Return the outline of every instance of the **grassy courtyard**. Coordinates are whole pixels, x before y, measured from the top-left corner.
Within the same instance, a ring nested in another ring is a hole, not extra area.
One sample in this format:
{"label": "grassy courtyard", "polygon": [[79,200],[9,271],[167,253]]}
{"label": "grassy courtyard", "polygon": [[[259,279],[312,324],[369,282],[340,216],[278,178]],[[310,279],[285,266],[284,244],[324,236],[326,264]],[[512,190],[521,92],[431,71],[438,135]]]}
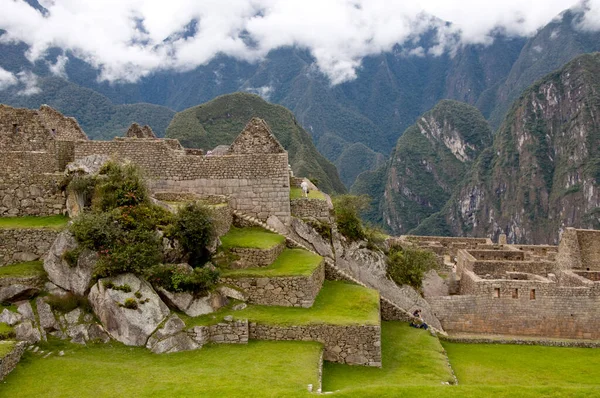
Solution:
{"label": "grassy courtyard", "polygon": [[26,277],[41,276],[45,274],[42,261],[33,261],[29,262],[26,262],[8,265],[0,267],[0,278],[7,277]]}
{"label": "grassy courtyard", "polygon": [[270,266],[240,269],[224,269],[220,272],[222,277],[272,277],[295,276],[307,276],[312,274],[322,261],[322,257],[306,250],[300,249],[285,249]]}
{"label": "grassy courtyard", "polygon": [[[297,199],[304,198],[304,194],[301,188],[295,187],[291,187],[290,190],[290,199],[292,200]],[[308,198],[310,199],[314,199],[325,200],[325,196],[324,195],[321,191],[315,190],[309,190]]]}
{"label": "grassy courtyard", "polygon": [[68,223],[69,219],[67,216],[59,215],[52,216],[44,216],[40,217],[34,216],[12,217],[0,217],[0,228],[12,229],[16,229],[20,228],[24,229],[31,228],[42,228],[61,229]]}
{"label": "grassy courtyard", "polygon": [[224,250],[234,247],[246,248],[269,249],[285,242],[285,237],[281,235],[271,232],[259,227],[253,227],[243,228],[231,227],[230,231],[225,235],[221,237],[221,246]]}
{"label": "grassy courtyard", "polygon": [[224,309],[214,314],[206,315],[194,318],[187,318],[183,317],[189,326],[210,324],[222,320],[224,316],[232,315],[237,319],[247,319],[254,322],[275,325],[301,325],[325,323],[325,324],[346,325],[366,324],[375,325],[379,323],[379,295],[377,291],[348,283],[333,281],[325,281],[321,290],[311,308],[301,308],[274,306],[250,305],[243,310],[234,311],[229,308]]}

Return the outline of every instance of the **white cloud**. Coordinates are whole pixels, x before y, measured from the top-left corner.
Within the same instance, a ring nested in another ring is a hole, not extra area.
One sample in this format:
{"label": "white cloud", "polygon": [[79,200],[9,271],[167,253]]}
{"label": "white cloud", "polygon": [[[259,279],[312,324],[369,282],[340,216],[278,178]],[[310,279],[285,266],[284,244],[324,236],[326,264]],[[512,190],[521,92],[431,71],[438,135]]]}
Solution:
{"label": "white cloud", "polygon": [[246,91],[251,93],[256,94],[263,98],[264,100],[269,101],[270,99],[271,94],[274,92],[274,88],[271,86],[263,86],[259,87],[249,87],[245,89]]}
{"label": "white cloud", "polygon": [[[364,57],[393,49],[394,44],[411,44],[416,56],[454,51],[460,45],[471,43],[490,44],[492,32],[502,31],[509,35],[529,36],[565,9],[578,5],[577,0],[423,0],[416,2],[385,0],[227,0],[171,0],[167,2],[160,0],[43,0],[39,2],[49,11],[45,17],[21,0],[0,0],[0,28],[7,31],[0,41],[22,41],[30,46],[26,56],[32,61],[42,58],[50,47],[57,47],[69,51],[100,69],[102,79],[112,81],[134,81],[157,70],[189,70],[206,63],[221,53],[252,62],[263,58],[269,51],[284,46],[296,46],[308,49],[315,58],[317,67],[335,84],[354,78]],[[600,0],[590,0],[580,7],[587,7],[588,12],[581,25],[586,29],[600,29]],[[437,41],[428,48],[419,48],[418,38],[431,28],[437,28]],[[65,72],[60,60],[53,65],[55,73]],[[196,29],[184,36],[183,31],[193,24]]]}
{"label": "white cloud", "polygon": [[0,67],[0,91],[5,90],[5,89],[18,83],[18,80],[15,75],[8,71]]}
{"label": "white cloud", "polygon": [[55,63],[53,64],[50,62],[47,63],[50,71],[53,75],[67,79],[67,74],[65,68],[68,61],[68,57],[64,55],[59,55],[57,58]]}
{"label": "white cloud", "polygon": [[41,90],[38,85],[38,78],[35,74],[30,71],[22,71],[16,74],[18,81],[23,87],[19,89],[15,94],[23,96],[28,96],[38,94]]}

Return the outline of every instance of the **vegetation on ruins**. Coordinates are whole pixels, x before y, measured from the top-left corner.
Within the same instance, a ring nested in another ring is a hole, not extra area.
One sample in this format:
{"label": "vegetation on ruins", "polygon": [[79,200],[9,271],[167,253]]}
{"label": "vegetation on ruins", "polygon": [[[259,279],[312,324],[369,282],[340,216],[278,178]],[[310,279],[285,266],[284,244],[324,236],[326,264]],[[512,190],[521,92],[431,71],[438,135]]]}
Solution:
{"label": "vegetation on ruins", "polygon": [[333,198],[334,210],[337,228],[340,233],[347,238],[352,241],[364,239],[366,237],[364,228],[359,214],[368,208],[371,199],[366,195],[357,196],[351,195],[340,195]]}
{"label": "vegetation on ruins", "polygon": [[400,285],[406,284],[417,289],[421,288],[425,273],[437,266],[437,260],[435,256],[431,251],[408,247],[394,247],[389,252],[386,259],[387,271],[388,276],[395,282]]}
{"label": "vegetation on ruins", "polygon": [[80,308],[87,312],[91,312],[91,307],[89,302],[86,296],[79,295],[69,292],[65,294],[59,295],[48,295],[44,300],[50,305],[53,310],[63,313],[67,313],[77,308]]}
{"label": "vegetation on ruins", "polygon": [[234,247],[246,248],[269,249],[285,242],[285,237],[281,235],[274,233],[259,227],[239,228],[232,226],[227,234],[221,237],[221,248],[225,250]]}
{"label": "vegetation on ruins", "polygon": [[307,276],[312,274],[322,261],[322,257],[314,253],[301,249],[285,249],[277,258],[273,263],[265,267],[261,267],[223,270],[220,274],[224,277],[270,277],[293,276]]}
{"label": "vegetation on ruins", "polygon": [[30,261],[32,262],[27,262],[5,265],[0,267],[0,278],[5,277],[25,277],[42,276],[46,273],[43,268],[43,261]]}
{"label": "vegetation on ruins", "polygon": [[[0,340],[6,340],[15,337],[15,333],[14,328],[9,325],[5,323],[0,322]],[[0,355],[0,359],[2,357],[1,353]]]}
{"label": "vegetation on ruins", "polygon": [[55,215],[53,216],[33,216],[11,217],[0,217],[0,228],[7,228],[11,229],[24,228],[48,228],[59,229],[65,227],[69,219],[63,215]]}
{"label": "vegetation on ruins", "polygon": [[[128,272],[145,277],[152,282],[168,290],[201,293],[208,291],[218,281],[218,272],[210,268],[202,268],[209,258],[207,246],[214,237],[214,231],[209,210],[199,204],[190,204],[183,207],[174,215],[161,207],[151,203],[146,186],[137,167],[129,163],[123,165],[113,162],[108,162],[94,179],[87,178],[87,182],[93,181],[93,184],[78,183],[78,187],[83,187],[92,197],[90,211],[84,213],[74,220],[70,229],[80,246],[74,253],[67,252],[65,260],[74,265],[81,249],[90,249],[100,254],[95,270],[96,277],[106,277]],[[178,240],[190,264],[196,268],[192,270],[161,264],[164,260],[162,249],[163,239]]]}

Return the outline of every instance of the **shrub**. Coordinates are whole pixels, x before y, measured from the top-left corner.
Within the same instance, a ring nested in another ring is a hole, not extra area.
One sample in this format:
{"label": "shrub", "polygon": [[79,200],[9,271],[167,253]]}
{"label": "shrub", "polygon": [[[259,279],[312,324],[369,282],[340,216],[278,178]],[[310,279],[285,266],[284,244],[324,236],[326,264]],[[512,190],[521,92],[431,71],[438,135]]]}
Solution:
{"label": "shrub", "polygon": [[114,283],[110,281],[105,281],[103,284],[106,289],[111,289],[121,291],[128,293],[132,291],[131,287],[127,284],[121,285],[114,285]]}
{"label": "shrub", "polygon": [[419,290],[422,286],[423,279],[425,273],[437,266],[437,260],[435,255],[430,251],[412,248],[393,248],[389,253],[386,260],[388,276],[398,284],[407,284]]}
{"label": "shrub", "polygon": [[138,309],[138,302],[133,298],[126,298],[123,304],[120,304],[120,306],[128,309]]}
{"label": "shrub", "polygon": [[138,206],[127,206],[118,208],[112,211],[112,216],[115,221],[120,224],[123,229],[131,230],[139,228],[144,229],[150,229],[155,230],[158,226],[163,228],[173,222],[173,214],[167,210],[155,205],[140,205]]}
{"label": "shrub", "polygon": [[177,265],[166,265],[160,264],[148,269],[146,276],[148,280],[154,285],[162,287],[167,290],[173,292],[190,292],[196,294],[203,294],[211,290],[217,284],[219,277],[219,272],[211,267],[204,267],[192,269],[187,268]]}
{"label": "shrub", "polygon": [[7,340],[15,337],[16,335],[14,330],[12,327],[5,323],[0,323],[0,340]]}
{"label": "shrub", "polygon": [[96,209],[102,211],[109,211],[116,208],[124,206],[134,206],[149,203],[149,198],[146,186],[141,176],[141,172],[137,166],[131,163],[127,163],[122,165],[115,162],[108,162],[100,170],[97,180],[93,204]]}
{"label": "shrub", "polygon": [[138,291],[134,293],[135,297],[139,299],[143,297],[142,296],[141,292]]}
{"label": "shrub", "polygon": [[351,240],[359,240],[365,238],[365,234],[359,214],[367,209],[371,199],[366,195],[357,196],[349,195],[341,195],[334,198],[334,209],[337,227],[339,232],[347,238]]}
{"label": "shrub", "polygon": [[93,198],[97,181],[96,176],[82,175],[75,175],[71,177],[65,190],[75,193],[79,198],[80,196],[81,204],[85,207],[90,207],[92,203]]}
{"label": "shrub", "polygon": [[209,259],[209,253],[207,247],[214,237],[215,233],[210,209],[198,203],[190,203],[179,210],[175,218],[171,232],[172,236],[178,240],[186,253],[189,253],[190,257],[189,263],[193,266],[200,266]]}
{"label": "shrub", "polygon": [[81,253],[81,249],[82,248],[78,247],[72,250],[68,250],[63,253],[62,258],[69,266],[73,267],[77,265],[77,262],[79,257]]}
{"label": "shrub", "polygon": [[328,242],[332,241],[331,240],[332,235],[331,230],[331,226],[327,223],[316,220],[306,220],[307,224],[308,224],[322,237]]}
{"label": "shrub", "polygon": [[119,226],[114,220],[110,213],[84,213],[75,219],[71,225],[70,230],[79,244],[83,247],[93,250],[100,251],[112,246],[113,242],[117,241],[121,232]]}
{"label": "shrub", "polygon": [[81,307],[84,311],[89,312],[91,311],[91,307],[87,298],[88,297],[77,295],[72,293],[68,293],[64,295],[51,295],[46,298],[46,302],[50,305],[53,310],[58,311],[64,313],[68,313],[76,308]]}

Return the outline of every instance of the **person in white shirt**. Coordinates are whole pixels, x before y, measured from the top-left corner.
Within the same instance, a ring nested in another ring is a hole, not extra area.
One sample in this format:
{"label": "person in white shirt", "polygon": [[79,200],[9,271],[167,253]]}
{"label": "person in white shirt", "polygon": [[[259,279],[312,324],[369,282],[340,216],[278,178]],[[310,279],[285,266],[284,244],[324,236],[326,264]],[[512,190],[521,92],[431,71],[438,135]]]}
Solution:
{"label": "person in white shirt", "polygon": [[301,186],[302,189],[305,197],[309,196],[308,195],[309,190],[308,183],[306,181],[302,181]]}

